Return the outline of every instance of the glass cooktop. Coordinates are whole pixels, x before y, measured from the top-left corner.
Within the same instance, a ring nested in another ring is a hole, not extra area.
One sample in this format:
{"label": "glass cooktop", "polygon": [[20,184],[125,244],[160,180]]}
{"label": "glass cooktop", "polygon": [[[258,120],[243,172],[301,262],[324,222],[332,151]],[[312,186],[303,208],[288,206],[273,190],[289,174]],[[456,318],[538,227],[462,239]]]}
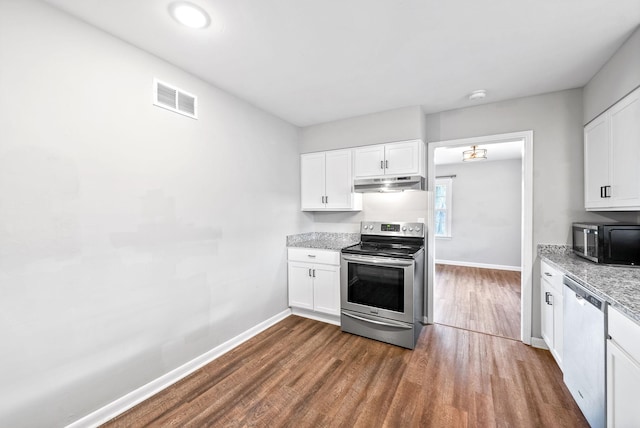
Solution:
{"label": "glass cooktop", "polygon": [[348,254],[356,254],[386,257],[411,258],[417,253],[424,248],[422,245],[414,245],[394,244],[378,243],[362,242],[343,249],[342,252]]}

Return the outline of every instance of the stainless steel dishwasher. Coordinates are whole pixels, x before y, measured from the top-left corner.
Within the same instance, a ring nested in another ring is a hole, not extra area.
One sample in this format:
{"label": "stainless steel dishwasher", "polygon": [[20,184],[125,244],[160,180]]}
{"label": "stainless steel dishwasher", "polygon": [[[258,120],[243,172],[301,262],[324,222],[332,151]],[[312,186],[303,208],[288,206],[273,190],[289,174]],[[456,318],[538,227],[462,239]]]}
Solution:
{"label": "stainless steel dishwasher", "polygon": [[563,351],[563,363],[564,381],[592,428],[606,427],[606,400],[605,368],[606,356],[605,346],[606,340],[606,302],[592,294],[577,282],[565,276],[563,280],[564,285],[563,294],[564,328],[563,333],[564,346]]}

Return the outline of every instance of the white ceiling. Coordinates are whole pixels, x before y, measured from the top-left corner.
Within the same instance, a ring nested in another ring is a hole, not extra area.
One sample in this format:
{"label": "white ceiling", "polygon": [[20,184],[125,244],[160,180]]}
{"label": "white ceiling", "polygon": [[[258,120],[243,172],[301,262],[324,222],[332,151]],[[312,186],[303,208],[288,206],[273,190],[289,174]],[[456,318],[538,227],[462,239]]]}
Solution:
{"label": "white ceiling", "polygon": [[[519,140],[518,141],[494,143],[477,145],[477,149],[487,149],[487,157],[486,162],[493,161],[497,161],[515,159],[521,159],[523,151],[523,141]],[[459,147],[444,147],[436,148],[434,155],[434,164],[437,165],[463,163],[462,158],[462,151],[471,150],[471,146],[461,146]]]}
{"label": "white ceiling", "polygon": [[412,105],[420,105],[428,113],[475,105],[465,97],[475,89],[487,89],[488,96],[483,103],[584,86],[640,22],[640,0],[248,0],[190,0],[209,12],[215,24],[203,31],[180,26],[167,13],[169,0],[44,0],[49,3],[164,59],[294,124],[302,126]]}

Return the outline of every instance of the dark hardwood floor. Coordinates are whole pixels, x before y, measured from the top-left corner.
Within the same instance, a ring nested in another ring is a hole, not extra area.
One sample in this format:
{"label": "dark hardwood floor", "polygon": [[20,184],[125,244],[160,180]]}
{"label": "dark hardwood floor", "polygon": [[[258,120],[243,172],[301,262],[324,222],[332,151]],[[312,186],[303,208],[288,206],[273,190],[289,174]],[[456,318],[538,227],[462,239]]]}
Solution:
{"label": "dark hardwood floor", "polygon": [[290,316],[179,382],[108,423],[107,427],[177,426],[182,427],[222,426],[227,427],[353,427],[588,427],[586,422],[562,381],[562,375],[549,352],[533,348],[513,340],[440,325],[425,325],[416,349],[412,351],[341,332],[339,327],[295,316]]}
{"label": "dark hardwood floor", "polygon": [[516,339],[520,339],[521,295],[520,272],[467,267],[437,264],[435,270],[434,293],[434,322],[464,329]]}

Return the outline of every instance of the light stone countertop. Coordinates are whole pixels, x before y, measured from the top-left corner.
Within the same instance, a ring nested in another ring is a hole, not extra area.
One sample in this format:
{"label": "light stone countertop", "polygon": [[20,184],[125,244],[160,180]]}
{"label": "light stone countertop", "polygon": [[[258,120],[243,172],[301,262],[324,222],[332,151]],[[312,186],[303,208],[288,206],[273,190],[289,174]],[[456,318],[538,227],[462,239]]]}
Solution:
{"label": "light stone countertop", "polygon": [[594,263],[574,255],[563,246],[559,246],[554,250],[553,246],[538,246],[538,254],[545,261],[582,285],[588,290],[606,301],[612,306],[619,310],[640,324],[640,267],[632,267],[605,265]]}
{"label": "light stone countertop", "polygon": [[343,248],[356,244],[360,242],[360,233],[337,233],[315,232],[300,234],[287,236],[287,247],[308,248],[322,249],[339,251]]}

